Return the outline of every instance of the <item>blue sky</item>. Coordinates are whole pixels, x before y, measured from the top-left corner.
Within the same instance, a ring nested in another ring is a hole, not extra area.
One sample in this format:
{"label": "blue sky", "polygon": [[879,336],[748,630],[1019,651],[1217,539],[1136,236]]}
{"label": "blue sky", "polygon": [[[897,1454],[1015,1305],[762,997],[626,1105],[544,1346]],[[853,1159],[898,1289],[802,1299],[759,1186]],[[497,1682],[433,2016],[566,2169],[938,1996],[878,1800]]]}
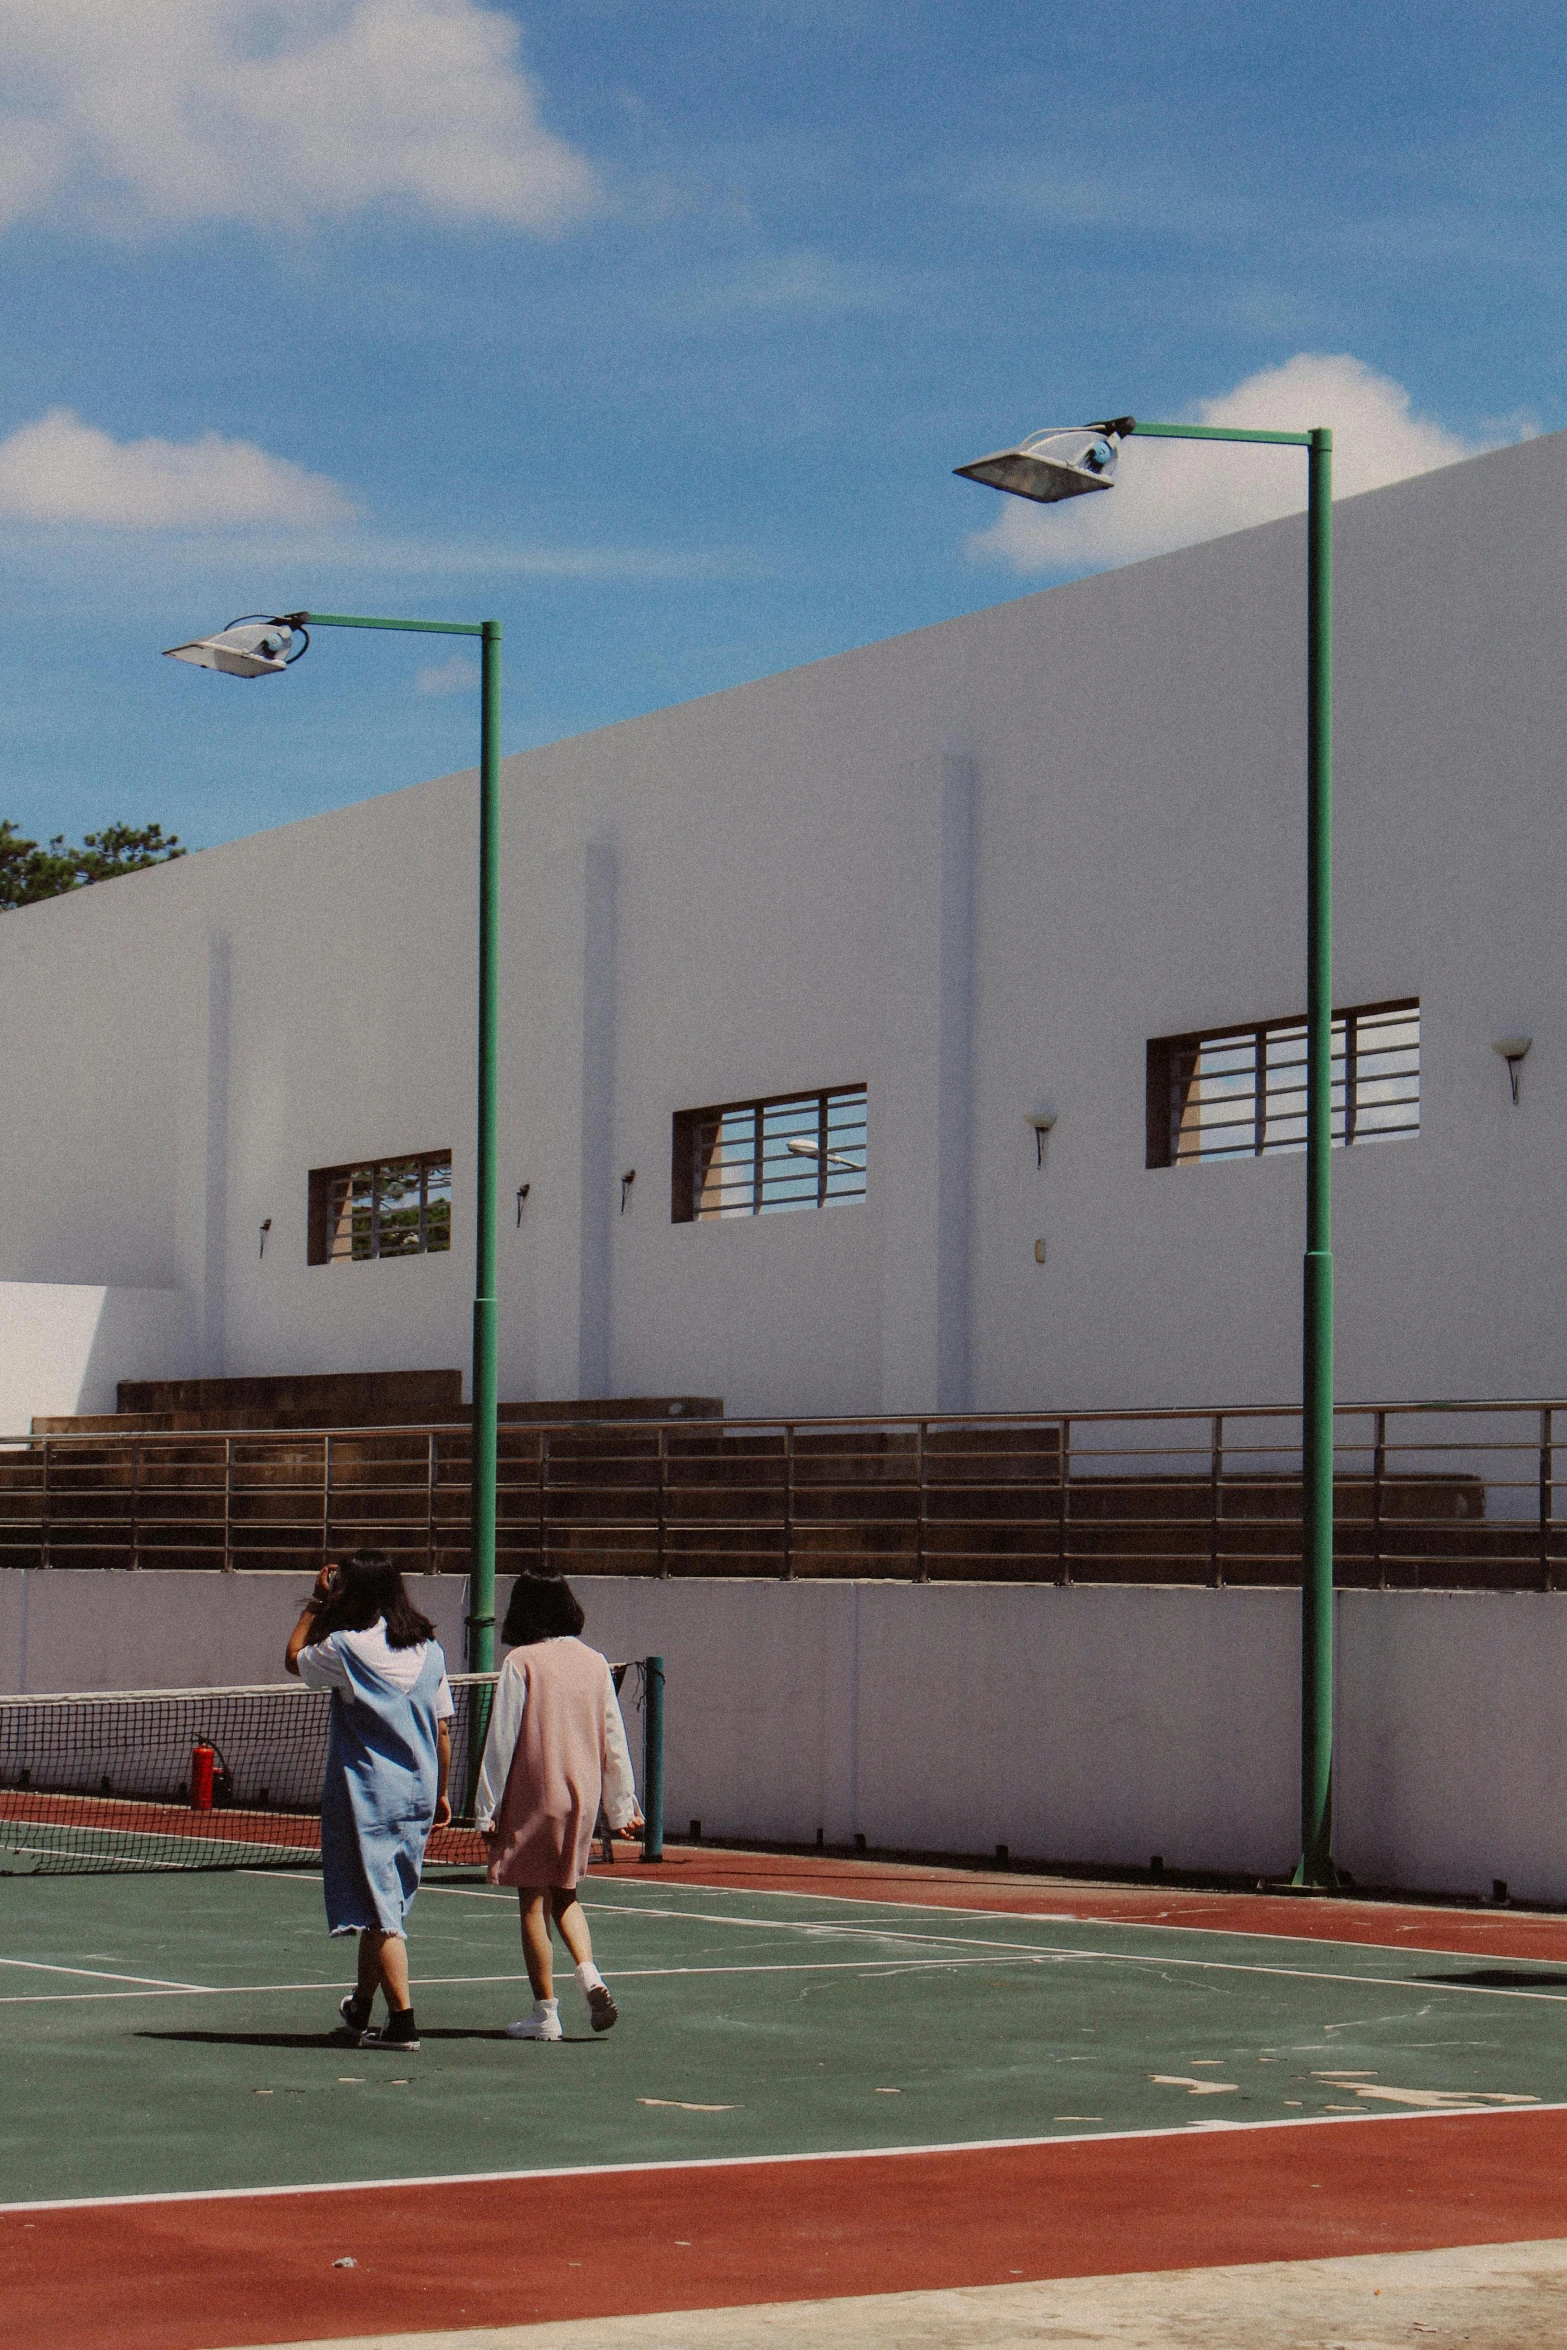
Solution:
{"label": "blue sky", "polygon": [[478,710],[464,664],[414,641],[327,634],[288,680],[241,685],[157,659],[158,648],[246,611],[303,605],[504,621],[508,751],[638,713],[1286,508],[1299,497],[1296,461],[1131,447],[1115,496],[1045,516],[952,479],[951,466],[1041,424],[1127,410],[1334,425],[1348,490],[1567,422],[1562,114],[1567,17],[1548,7],[1127,0],[1115,10],[1012,0],[0,0],[0,809],[37,835],[153,817],[200,846],[472,762]]}

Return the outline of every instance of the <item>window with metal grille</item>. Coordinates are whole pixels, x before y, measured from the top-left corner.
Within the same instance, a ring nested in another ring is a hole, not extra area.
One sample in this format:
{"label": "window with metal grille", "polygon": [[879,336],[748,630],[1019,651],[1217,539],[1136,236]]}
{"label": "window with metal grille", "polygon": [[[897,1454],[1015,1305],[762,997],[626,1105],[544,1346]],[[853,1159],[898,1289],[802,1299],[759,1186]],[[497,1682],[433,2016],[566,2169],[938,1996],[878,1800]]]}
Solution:
{"label": "window with metal grille", "polygon": [[864,1084],[678,1112],[673,1119],[672,1218],[676,1222],[712,1220],[861,1200],[866,1197],[867,1094]]}
{"label": "window with metal grille", "polygon": [[312,1264],[330,1264],[447,1251],[451,1246],[452,1152],[445,1150],[361,1165],[311,1170],[309,1177],[308,1261]]}
{"label": "window with metal grille", "polygon": [[[1304,1150],[1306,1138],[1306,1023],[1295,1019],[1151,1040],[1147,1048],[1147,1166],[1166,1166]],[[1350,1008],[1334,1013],[1332,1025],[1332,1143],[1338,1148],[1418,1133],[1420,1124],[1420,1006],[1417,998]]]}

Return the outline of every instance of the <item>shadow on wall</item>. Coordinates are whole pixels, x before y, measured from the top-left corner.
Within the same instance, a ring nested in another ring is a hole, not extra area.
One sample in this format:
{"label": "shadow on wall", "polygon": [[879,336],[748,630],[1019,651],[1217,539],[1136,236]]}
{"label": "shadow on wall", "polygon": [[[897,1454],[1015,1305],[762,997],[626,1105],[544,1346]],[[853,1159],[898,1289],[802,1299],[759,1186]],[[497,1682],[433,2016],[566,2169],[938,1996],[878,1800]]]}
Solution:
{"label": "shadow on wall", "polygon": [[29,1434],[33,1416],[115,1410],[117,1382],[124,1377],[179,1377],[193,1370],[194,1326],[189,1297],[174,1289],[113,1288],[100,1285],[0,1282],[0,1436]]}

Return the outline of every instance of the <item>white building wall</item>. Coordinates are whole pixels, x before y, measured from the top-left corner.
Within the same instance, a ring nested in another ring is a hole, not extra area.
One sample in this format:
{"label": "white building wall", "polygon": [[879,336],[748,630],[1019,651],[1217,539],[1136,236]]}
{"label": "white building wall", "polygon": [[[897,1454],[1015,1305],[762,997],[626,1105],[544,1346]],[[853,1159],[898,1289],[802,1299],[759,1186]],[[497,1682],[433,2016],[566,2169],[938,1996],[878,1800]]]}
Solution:
{"label": "white building wall", "polygon": [[[514,1397],[707,1390],[741,1413],[1286,1401],[1296,1394],[1302,1162],[1145,1169],[1144,1054],[1149,1035],[1300,1012],[1304,993],[1304,521],[1291,520],[1019,601],[505,762],[501,1294],[503,1392]],[[470,1348],[476,784],[459,775],[5,917],[0,975],[12,1021],[0,1177],[30,1208],[0,1235],[0,1281],[176,1289],[189,1303],[186,1369],[243,1373],[463,1364]],[[1554,617],[1567,603],[1567,436],[1553,436],[1348,502],[1337,510],[1337,1000],[1423,999],[1423,1133],[1337,1157],[1340,1393],[1384,1396],[1561,1393],[1567,1378],[1567,1289],[1558,1204],[1567,1133],[1560,912],[1567,861],[1567,688]],[[870,1088],[869,1202],[715,1226],[669,1220],[670,1116],[681,1107],[864,1079]],[[455,1249],[421,1261],[319,1269],[305,1263],[309,1168],[450,1143],[455,1156]],[[1515,1029],[1535,1036],[1516,1111],[1490,1040]],[[1024,1113],[1057,1110],[1041,1169]]]}
{"label": "white building wall", "polygon": [[190,1296],[172,1288],[116,1288],[90,1284],[0,1282],[0,1435],[27,1434],[33,1414],[105,1413],[116,1409],[116,1385],[121,1378],[180,1376],[190,1361],[195,1339]]}

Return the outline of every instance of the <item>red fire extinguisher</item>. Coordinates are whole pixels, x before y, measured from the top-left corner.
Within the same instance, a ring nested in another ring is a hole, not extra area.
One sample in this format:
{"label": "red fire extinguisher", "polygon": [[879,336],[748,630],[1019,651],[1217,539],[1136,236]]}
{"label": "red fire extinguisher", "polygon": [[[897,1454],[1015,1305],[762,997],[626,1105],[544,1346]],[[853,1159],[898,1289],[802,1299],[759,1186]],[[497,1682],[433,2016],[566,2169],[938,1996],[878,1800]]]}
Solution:
{"label": "red fire extinguisher", "polygon": [[199,1812],[209,1812],[213,1808],[215,1771],[217,1760],[216,1749],[208,1743],[197,1743],[192,1747],[190,1779],[190,1809]]}

